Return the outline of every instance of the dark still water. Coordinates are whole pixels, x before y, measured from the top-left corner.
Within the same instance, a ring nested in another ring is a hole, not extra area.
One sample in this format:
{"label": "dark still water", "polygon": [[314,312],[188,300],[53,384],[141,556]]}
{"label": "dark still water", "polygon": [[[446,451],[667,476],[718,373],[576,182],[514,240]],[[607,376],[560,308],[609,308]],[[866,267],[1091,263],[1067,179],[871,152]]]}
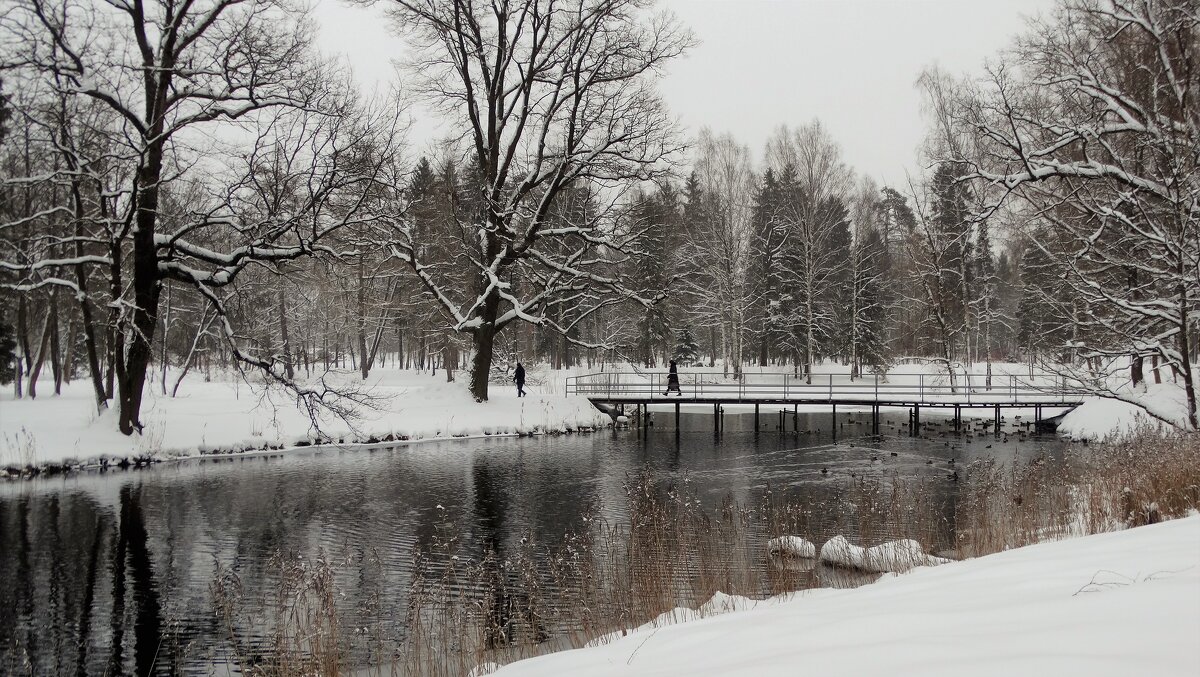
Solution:
{"label": "dark still water", "polygon": [[[415,551],[436,549],[452,538],[457,553],[476,558],[490,547],[502,560],[528,539],[551,545],[581,528],[589,509],[614,522],[627,510],[625,485],[647,469],[664,481],[687,479],[698,500],[714,508],[729,496],[746,506],[756,503],[769,488],[773,495],[804,498],[826,493],[859,477],[942,480],[947,503],[952,506],[957,485],[948,475],[982,457],[1006,460],[1058,453],[1064,444],[1052,436],[1025,435],[1009,420],[1007,439],[979,432],[954,436],[947,425],[931,422],[924,438],[905,437],[901,420],[886,421],[883,436],[870,438],[867,414],[839,413],[837,441],[831,438],[829,412],[786,419],[802,432],[776,433],[777,412],[763,412],[763,433],[751,432],[752,414],[727,414],[724,435],[713,436],[711,411],[685,415],[680,435],[667,428],[674,417],[664,414],[649,434],[626,430],[572,436],[451,441],[375,450],[314,450],[275,456],[171,463],[140,471],[88,473],[0,485],[0,673],[47,675],[231,674],[244,667],[241,657],[263,651],[253,618],[231,623],[216,611],[214,581],[220,579],[246,599],[268,599],[281,582],[280,556],[335,563],[339,635],[383,629],[388,641],[402,641]],[[380,656],[361,656],[362,662],[380,662]],[[832,533],[804,534],[815,541]]]}

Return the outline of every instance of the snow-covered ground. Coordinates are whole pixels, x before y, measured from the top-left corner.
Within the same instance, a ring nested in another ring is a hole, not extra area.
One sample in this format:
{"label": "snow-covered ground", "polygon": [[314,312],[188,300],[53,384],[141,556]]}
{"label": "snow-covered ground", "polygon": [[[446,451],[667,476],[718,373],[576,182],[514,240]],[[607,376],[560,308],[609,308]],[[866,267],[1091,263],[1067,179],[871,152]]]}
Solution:
{"label": "snow-covered ground", "polygon": [[[127,437],[117,431],[114,409],[97,417],[88,382],[80,380],[67,385],[59,398],[48,394],[45,382],[37,400],[14,400],[10,391],[0,395],[0,467],[94,462],[103,457],[113,459],[151,455],[161,458],[283,447],[312,442],[319,437],[306,415],[286,393],[250,385],[233,377],[208,383],[196,374],[184,381],[177,398],[163,396],[157,387],[147,387],[142,419],[146,427],[144,434]],[[475,403],[461,383],[445,383],[445,376],[377,368],[366,383],[371,395],[378,398],[375,410],[364,410],[360,419],[349,423],[336,419],[323,420],[320,432],[334,442],[366,442],[390,437],[409,440],[474,435],[564,431],[605,426],[611,421],[582,397],[561,395],[561,379],[557,374],[543,382],[532,372],[528,397],[518,399],[513,386],[492,384],[489,403]],[[335,376],[346,383],[362,383],[354,372]]]}
{"label": "snow-covered ground", "polygon": [[[48,379],[44,379],[38,400],[14,400],[10,390],[0,394],[0,468],[32,465],[90,463],[98,460],[151,456],[165,458],[293,446],[319,438],[306,416],[285,393],[253,385],[233,375],[207,383],[196,373],[185,379],[176,399],[162,395],[157,384],[148,385],[142,418],[147,427],[142,435],[127,437],[116,432],[115,410],[98,417],[94,410],[88,384],[82,378],[66,386],[61,397],[50,396]],[[356,443],[390,438],[411,440],[473,435],[563,431],[607,425],[610,421],[582,397],[564,395],[567,376],[600,372],[601,368],[578,367],[568,370],[531,369],[527,398],[516,399],[513,386],[492,384],[490,402],[478,405],[467,394],[463,383],[445,383],[444,375],[376,368],[364,385],[355,371],[334,373],[330,380],[365,386],[378,406],[349,424],[336,418],[323,421],[320,433],[335,442]],[[1077,439],[1098,439],[1130,429],[1150,419],[1132,404],[1096,398],[1065,416],[1059,432]],[[1182,390],[1173,384],[1151,385],[1143,397],[1154,402],[1155,409],[1183,419]],[[936,364],[906,364],[895,367],[896,374],[927,374],[927,383],[934,384],[944,375]],[[993,372],[998,380],[1028,377],[1028,364],[993,363]],[[813,369],[820,374],[838,374],[848,381],[848,366],[828,362]],[[685,380],[703,372],[703,379],[722,379],[719,373],[702,367],[682,370]],[[603,370],[665,374],[665,368],[642,370],[629,365],[606,365]],[[787,367],[746,368],[749,381],[757,374],[788,372]],[[1008,411],[1013,415],[1032,416],[1032,409]],[[985,366],[977,363],[971,372],[980,372]],[[978,413],[991,416],[985,408]]]}
{"label": "snow-covered ground", "polygon": [[1144,425],[1158,426],[1163,425],[1162,418],[1182,426],[1186,420],[1186,393],[1180,386],[1169,383],[1147,385],[1144,392],[1130,392],[1124,394],[1144,404],[1160,418],[1151,417],[1139,406],[1122,400],[1103,398],[1090,398],[1064,417],[1058,428],[1060,434],[1076,439],[1100,440],[1113,435],[1119,435]]}
{"label": "snow-covered ground", "polygon": [[977,559],[918,569],[858,589],[815,590],[757,603],[722,595],[702,613],[680,610],[663,615],[659,622],[580,650],[557,653],[511,664],[499,670],[501,677],[720,675],[907,675],[960,677],[1046,675],[1194,677],[1200,674],[1200,514],[1186,518],[1130,530],[1036,545]]}

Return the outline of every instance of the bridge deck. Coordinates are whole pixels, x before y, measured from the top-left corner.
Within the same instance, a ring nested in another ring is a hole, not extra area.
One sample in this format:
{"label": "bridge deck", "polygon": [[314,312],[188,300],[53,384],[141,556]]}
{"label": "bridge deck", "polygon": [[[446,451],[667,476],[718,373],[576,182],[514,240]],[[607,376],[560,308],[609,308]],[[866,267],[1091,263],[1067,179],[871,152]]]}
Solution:
{"label": "bridge deck", "polygon": [[587,396],[592,402],[618,404],[755,404],[820,405],[839,404],[853,406],[987,408],[1040,407],[1074,407],[1083,401],[1082,389],[1056,375],[1014,376],[956,375],[953,379],[943,374],[910,373],[868,374],[853,380],[846,374],[813,374],[807,377],[784,373],[748,373],[736,378],[726,378],[722,373],[690,372],[679,374],[678,392],[669,388],[667,372],[603,372],[567,378],[566,393]]}

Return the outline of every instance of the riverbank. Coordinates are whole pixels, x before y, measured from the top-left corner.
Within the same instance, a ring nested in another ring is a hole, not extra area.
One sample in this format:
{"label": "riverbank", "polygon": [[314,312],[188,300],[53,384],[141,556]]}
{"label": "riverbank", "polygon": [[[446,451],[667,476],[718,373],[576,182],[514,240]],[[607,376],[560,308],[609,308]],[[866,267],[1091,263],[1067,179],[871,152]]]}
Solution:
{"label": "riverbank", "polygon": [[1034,545],[933,568],[923,568],[861,588],[812,590],[756,603],[743,599],[726,606],[742,609],[680,624],[652,624],[596,642],[588,648],[552,654],[511,664],[495,673],[504,677],[534,677],[557,675],[787,675],[811,671],[824,675],[942,675],[1085,674],[1094,677],[1152,674],[1163,676],[1200,674],[1200,651],[1194,639],[1200,635],[1200,514],[1125,531]]}
{"label": "riverbank", "polygon": [[326,444],[379,444],[417,440],[567,432],[604,427],[612,422],[582,397],[569,397],[532,386],[528,397],[517,398],[513,387],[493,385],[489,402],[475,403],[461,383],[446,383],[444,375],[379,369],[364,383],[352,372],[332,376],[343,385],[356,385],[372,399],[372,408],[362,408],[358,418],[348,421],[326,416],[316,426],[287,394],[233,378],[206,382],[197,377],[184,382],[178,397],[170,397],[148,388],[143,413],[144,433],[124,437],[116,429],[115,410],[97,416],[88,383],[79,381],[64,386],[62,395],[15,400],[9,392],[0,397],[0,469],[14,475],[32,468],[66,469],[105,465],[125,465],[191,457],[269,451]]}

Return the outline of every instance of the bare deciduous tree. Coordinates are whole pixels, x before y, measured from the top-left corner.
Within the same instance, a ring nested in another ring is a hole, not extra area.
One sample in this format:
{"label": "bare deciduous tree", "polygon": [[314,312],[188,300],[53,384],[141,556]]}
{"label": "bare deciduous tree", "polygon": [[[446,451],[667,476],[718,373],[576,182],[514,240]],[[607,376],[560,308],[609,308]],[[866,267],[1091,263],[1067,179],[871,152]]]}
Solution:
{"label": "bare deciduous tree", "polygon": [[612,191],[625,182],[657,178],[667,169],[663,162],[681,150],[672,123],[650,80],[667,61],[683,53],[693,40],[669,14],[650,15],[643,0],[586,0],[578,2],[528,0],[483,4],[465,0],[392,0],[391,17],[412,42],[417,56],[410,69],[429,105],[461,125],[470,167],[462,179],[477,196],[476,209],[460,215],[470,241],[459,262],[473,271],[472,289],[459,289],[424,264],[420,236],[406,220],[398,218],[390,251],[410,268],[439,303],[453,328],[472,338],[470,390],[477,400],[486,400],[496,334],[517,320],[553,327],[550,310],[565,299],[572,299],[576,323],[619,298],[652,303],[633,294],[618,271],[631,241],[607,220],[550,225],[555,202],[573,186],[586,182]]}

